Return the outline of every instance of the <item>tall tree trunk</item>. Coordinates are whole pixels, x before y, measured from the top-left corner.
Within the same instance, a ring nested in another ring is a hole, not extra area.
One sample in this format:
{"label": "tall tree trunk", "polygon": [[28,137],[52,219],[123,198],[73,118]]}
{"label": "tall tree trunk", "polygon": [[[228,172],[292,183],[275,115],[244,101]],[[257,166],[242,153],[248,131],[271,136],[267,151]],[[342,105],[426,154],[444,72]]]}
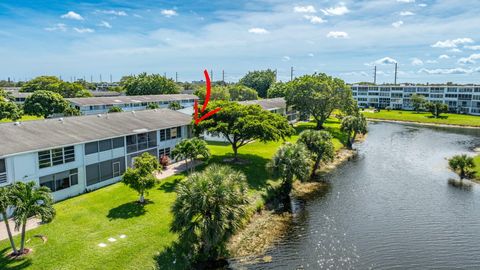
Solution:
{"label": "tall tree trunk", "polygon": [[188,158],[185,159],[185,163],[187,174],[189,171],[189,167]]}
{"label": "tall tree trunk", "polygon": [[314,178],[316,174],[316,172],[319,166],[321,159],[321,157],[322,156],[318,155],[315,160],[315,161],[312,172],[311,173],[310,179],[313,180],[314,180]]}
{"label": "tall tree trunk", "polygon": [[232,145],[232,148],[234,153],[234,157],[233,161],[238,161],[238,147],[236,145]]}
{"label": "tall tree trunk", "polygon": [[320,120],[317,120],[316,126],[316,130],[322,130],[324,129],[323,124],[324,121]]}
{"label": "tall tree trunk", "polygon": [[358,132],[354,131],[353,135],[350,140],[349,147],[351,149],[353,148],[353,144],[355,141],[356,135],[357,137],[357,133]]}
{"label": "tall tree trunk", "polygon": [[24,220],[23,220],[21,235],[21,245],[19,253],[22,254],[24,254],[25,241],[25,237],[26,227],[27,219],[26,219]]}
{"label": "tall tree trunk", "polygon": [[144,197],[144,192],[143,190],[140,194],[139,202],[143,204],[145,200]]}
{"label": "tall tree trunk", "polygon": [[460,180],[462,181],[465,177],[465,171],[463,167],[460,169]]}
{"label": "tall tree trunk", "polygon": [[6,225],[7,232],[12,249],[13,250],[13,254],[17,254],[18,252],[15,246],[15,245],[11,231],[6,212],[2,212],[2,217]]}

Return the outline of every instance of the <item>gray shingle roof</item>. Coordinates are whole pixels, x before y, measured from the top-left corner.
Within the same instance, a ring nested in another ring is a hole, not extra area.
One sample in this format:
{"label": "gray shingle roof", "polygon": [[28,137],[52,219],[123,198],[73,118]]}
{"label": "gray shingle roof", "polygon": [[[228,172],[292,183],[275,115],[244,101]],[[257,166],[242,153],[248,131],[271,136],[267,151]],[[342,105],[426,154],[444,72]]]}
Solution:
{"label": "gray shingle roof", "polygon": [[138,133],[138,130],[154,130],[191,124],[191,116],[167,109],[159,109],[157,110],[150,110],[131,112],[114,113],[108,114],[83,116],[63,118],[62,122],[60,118],[43,120],[22,122],[18,125],[11,123],[0,124],[0,157],[14,154],[70,145],[120,136],[130,134]]}
{"label": "gray shingle roof", "polygon": [[70,102],[78,106],[108,105],[136,103],[167,101],[174,101],[192,99],[198,99],[198,97],[194,95],[180,94],[170,94],[166,95],[153,95],[131,96],[126,96],[104,97],[100,97],[78,98],[72,98],[66,99]]}
{"label": "gray shingle roof", "polygon": [[284,98],[270,98],[272,99],[268,99],[252,100],[239,102],[240,104],[249,105],[256,104],[260,105],[263,109],[268,110],[284,108],[286,108],[286,102]]}

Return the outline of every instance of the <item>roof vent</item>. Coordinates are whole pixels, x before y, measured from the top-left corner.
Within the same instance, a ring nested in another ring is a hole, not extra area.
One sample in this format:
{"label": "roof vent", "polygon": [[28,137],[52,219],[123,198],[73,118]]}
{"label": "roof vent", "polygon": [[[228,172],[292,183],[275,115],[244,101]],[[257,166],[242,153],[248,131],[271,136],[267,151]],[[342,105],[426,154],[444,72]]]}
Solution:
{"label": "roof vent", "polygon": [[63,122],[64,120],[64,118],[59,118],[58,121]]}
{"label": "roof vent", "polygon": [[15,122],[14,123],[15,126],[20,126],[21,124],[21,122],[17,121]]}
{"label": "roof vent", "polygon": [[132,111],[132,114],[135,115],[135,111]]}
{"label": "roof vent", "polygon": [[97,114],[97,117],[100,118],[101,116],[101,114]]}

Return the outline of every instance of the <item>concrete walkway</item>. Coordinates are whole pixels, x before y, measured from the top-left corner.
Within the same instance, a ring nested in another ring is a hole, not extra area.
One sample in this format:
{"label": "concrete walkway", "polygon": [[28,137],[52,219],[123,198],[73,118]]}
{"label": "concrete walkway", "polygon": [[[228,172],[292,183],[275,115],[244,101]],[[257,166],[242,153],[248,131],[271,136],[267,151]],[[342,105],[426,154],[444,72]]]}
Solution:
{"label": "concrete walkway", "polygon": [[[167,169],[162,170],[162,172],[156,174],[156,176],[159,180],[164,179],[173,175],[178,174],[185,171],[186,170],[186,166],[184,161],[181,161],[167,166]],[[192,163],[192,162],[189,163],[190,169],[192,165],[193,166],[195,167],[201,164],[202,164],[202,162],[197,160]]]}
{"label": "concrete walkway", "polygon": [[[36,227],[40,226],[41,222],[40,220],[35,218],[32,218],[27,221],[26,227],[26,231],[36,228]],[[7,230],[4,221],[0,221],[0,240],[3,240],[8,238]],[[17,231],[14,229],[15,225],[12,219],[9,219],[8,222],[9,222],[11,231],[13,235],[17,235],[21,233],[21,230]]]}

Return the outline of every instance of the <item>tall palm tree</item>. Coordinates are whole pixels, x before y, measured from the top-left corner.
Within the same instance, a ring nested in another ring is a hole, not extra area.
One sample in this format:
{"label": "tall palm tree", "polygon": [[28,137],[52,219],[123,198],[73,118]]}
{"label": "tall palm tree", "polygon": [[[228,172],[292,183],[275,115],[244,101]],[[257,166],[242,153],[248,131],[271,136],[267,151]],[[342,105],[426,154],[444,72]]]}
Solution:
{"label": "tall palm tree", "polygon": [[175,148],[172,152],[172,157],[176,159],[185,159],[186,169],[193,173],[194,168],[193,163],[191,167],[189,164],[194,162],[194,160],[200,156],[206,159],[210,158],[210,152],[205,141],[201,139],[197,138],[193,138],[189,139],[185,139],[180,142]]}
{"label": "tall palm tree", "polygon": [[367,121],[365,117],[360,113],[358,113],[354,115],[350,115],[343,118],[341,124],[341,131],[345,133],[346,135],[345,146],[346,144],[347,148],[352,149],[353,143],[355,139],[357,134],[366,134],[367,132]]}
{"label": "tall palm tree", "polygon": [[309,154],[303,144],[296,144],[286,143],[277,150],[272,159],[267,165],[267,168],[273,173],[275,177],[280,177],[282,180],[282,193],[285,198],[289,198],[289,195],[292,189],[293,182],[295,177],[300,180],[303,181],[307,179],[310,171]]}
{"label": "tall palm tree", "polygon": [[304,130],[299,136],[298,142],[304,144],[307,149],[312,155],[314,163],[310,178],[313,179],[319,166],[321,161],[329,161],[333,160],[334,154],[334,146],[331,140],[332,136],[327,131],[309,130]]}
{"label": "tall palm tree", "polygon": [[7,214],[8,208],[12,206],[11,191],[11,186],[7,186],[9,187],[1,187],[0,190],[0,210],[2,217],[2,218],[5,223],[9,239],[13,252],[15,256],[18,252],[15,245],[8,220],[8,218]]}
{"label": "tall palm tree", "polygon": [[449,167],[455,172],[459,175],[461,181],[466,177],[469,170],[475,168],[474,159],[464,154],[462,155],[457,155],[449,159]]}
{"label": "tall palm tree", "polygon": [[185,247],[185,250],[191,250],[196,260],[209,261],[215,260],[225,253],[225,245],[228,238],[241,226],[242,221],[246,214],[245,206],[247,205],[247,184],[245,175],[227,166],[223,166],[215,164],[208,167],[202,172],[193,173],[177,187],[177,197],[172,207],[172,212],[174,216],[173,222],[171,226],[171,231],[179,234],[179,243]]}
{"label": "tall palm tree", "polygon": [[50,189],[44,186],[40,187],[36,186],[35,182],[30,182],[26,183],[18,182],[14,184],[12,191],[12,203],[15,207],[13,214],[13,218],[15,222],[15,228],[18,230],[21,226],[21,239],[20,248],[18,252],[20,254],[24,254],[26,225],[28,218],[35,217],[41,218],[42,222],[50,222],[54,217],[56,212],[53,206],[53,200]]}

